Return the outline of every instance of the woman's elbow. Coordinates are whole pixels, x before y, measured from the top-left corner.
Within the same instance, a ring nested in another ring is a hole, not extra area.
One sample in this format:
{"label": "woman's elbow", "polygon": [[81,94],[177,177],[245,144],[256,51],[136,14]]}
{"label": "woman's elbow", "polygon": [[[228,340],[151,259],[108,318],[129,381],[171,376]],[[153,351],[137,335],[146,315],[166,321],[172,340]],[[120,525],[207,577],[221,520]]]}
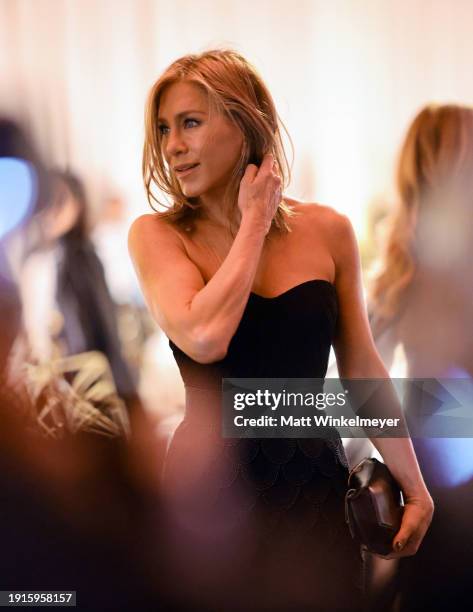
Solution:
{"label": "woman's elbow", "polygon": [[188,321],[173,321],[172,323],[163,316],[155,316],[155,319],[168,338],[172,340],[188,357],[197,362],[203,364],[210,364],[224,359],[227,353],[228,345],[219,334],[211,333],[208,328],[201,325],[190,325]]}
{"label": "woman's elbow", "polygon": [[226,357],[228,348],[222,341],[220,338],[213,338],[212,336],[204,334],[197,334],[194,340],[194,350],[195,356],[192,358],[199,363],[207,364],[208,363],[215,363],[216,361],[220,361]]}
{"label": "woman's elbow", "polygon": [[226,357],[228,349],[228,343],[226,343],[220,338],[201,330],[197,330],[193,335],[190,345],[189,356],[195,361],[202,364],[211,364],[222,360]]}

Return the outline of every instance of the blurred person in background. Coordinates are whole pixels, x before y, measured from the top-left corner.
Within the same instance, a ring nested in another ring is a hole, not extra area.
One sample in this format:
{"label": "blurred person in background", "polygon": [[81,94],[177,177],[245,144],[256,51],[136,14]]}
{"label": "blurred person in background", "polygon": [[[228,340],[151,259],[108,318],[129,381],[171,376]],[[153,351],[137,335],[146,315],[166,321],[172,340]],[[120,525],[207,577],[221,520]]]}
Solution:
{"label": "blurred person in background", "polygon": [[35,409],[26,396],[18,393],[18,378],[12,384],[9,374],[9,357],[14,342],[21,330],[21,306],[20,295],[9,262],[9,240],[13,231],[21,231],[42,205],[42,195],[48,192],[47,178],[39,159],[20,126],[12,121],[0,119],[0,313],[2,324],[0,337],[0,539],[2,546],[0,565],[0,590],[19,591],[77,591],[77,609],[97,612],[123,610],[173,609],[176,596],[173,577],[167,574],[166,555],[162,537],[164,522],[160,504],[159,475],[164,450],[157,443],[142,412],[136,411],[131,415],[132,435],[127,441],[118,437],[110,438],[90,433],[65,431],[60,439],[44,438],[33,417]]}
{"label": "blurred person in background", "polygon": [[118,393],[130,409],[138,402],[135,377],[123,354],[118,330],[115,306],[106,283],[103,266],[89,237],[88,208],[84,187],[81,181],[70,172],[54,171],[50,173],[51,195],[47,205],[38,217],[40,237],[38,245],[29,253],[24,264],[21,283],[25,314],[25,325],[33,357],[41,361],[65,355],[75,355],[90,351],[100,351],[109,361]]}
{"label": "blurred person in background", "polygon": [[[418,113],[409,128],[400,152],[397,173],[399,204],[388,233],[384,264],[373,286],[371,301],[371,319],[375,340],[387,367],[391,364],[395,349],[401,345],[407,361],[407,377],[412,378],[471,378],[473,374],[473,279],[471,273],[473,254],[473,108],[456,105],[429,105]],[[402,562],[402,610],[420,610],[470,609],[471,584],[473,579],[473,530],[471,522],[471,510],[473,506],[473,443],[471,439],[419,438],[413,440],[420,466],[436,506],[435,518],[417,556]],[[438,410],[435,397],[423,397],[425,412]],[[420,397],[408,396],[406,400],[407,413],[418,408]]]}
{"label": "blurred person in background", "polygon": [[[373,346],[362,300],[357,245],[348,220],[325,206],[301,204],[282,195],[283,184],[289,173],[272,96],[252,66],[236,52],[221,50],[183,57],[172,64],[152,87],[147,106],[143,171],[150,204],[156,187],[172,199],[169,211],[141,216],[130,228],[130,250],[149,308],[168,337],[186,386],[186,413],[171,442],[166,463],[165,482],[169,512],[175,517],[174,546],[176,567],[182,570],[182,585],[202,608],[220,610],[360,610],[362,604],[360,551],[345,525],[344,500],[348,470],[341,439],[223,439],[221,435],[221,377],[325,377],[331,343],[335,344],[340,376],[385,378],[387,374]],[[406,505],[402,527],[393,540],[393,556],[414,555],[431,520],[432,504],[408,439],[374,441],[405,493]]]}

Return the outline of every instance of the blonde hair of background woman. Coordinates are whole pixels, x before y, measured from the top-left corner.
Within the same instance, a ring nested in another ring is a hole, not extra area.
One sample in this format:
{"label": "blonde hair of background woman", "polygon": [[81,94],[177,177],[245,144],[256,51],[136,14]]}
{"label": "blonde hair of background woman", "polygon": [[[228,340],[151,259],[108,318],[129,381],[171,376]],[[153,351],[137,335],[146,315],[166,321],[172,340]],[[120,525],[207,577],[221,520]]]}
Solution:
{"label": "blonde hair of background woman", "polygon": [[[444,220],[449,213],[452,219],[457,213],[457,229],[463,218],[473,216],[473,108],[456,105],[428,105],[419,112],[410,126],[401,149],[397,170],[397,186],[399,201],[387,238],[383,269],[374,282],[372,289],[372,304],[374,316],[374,332],[378,333],[393,321],[403,308],[405,298],[419,265],[419,237],[422,231],[422,224],[429,214],[429,208],[435,207],[443,209]],[[452,244],[460,237],[451,235]],[[443,232],[449,232],[449,226],[444,226]]]}
{"label": "blonde hair of background woman", "polygon": [[[210,112],[223,112],[244,134],[244,143],[239,160],[233,172],[227,191],[226,202],[231,218],[236,210],[238,191],[242,174],[249,163],[260,163],[264,154],[271,153],[274,157],[284,186],[288,185],[290,178],[290,169],[281,136],[281,127],[287,132],[279,118],[271,94],[252,65],[234,50],[211,50],[198,55],[187,55],[173,62],[152,87],[147,101],[145,115],[145,138],[142,168],[148,200],[154,210],[153,203],[163,205],[152,191],[156,188],[169,196],[173,203],[163,215],[176,225],[191,224],[199,215],[199,206],[194,198],[186,198],[180,188],[177,180],[165,163],[158,126],[158,114],[160,99],[166,87],[178,81],[184,81],[195,84],[207,93],[210,105]],[[273,226],[282,231],[290,231],[286,218],[295,213],[282,199],[273,220]]]}

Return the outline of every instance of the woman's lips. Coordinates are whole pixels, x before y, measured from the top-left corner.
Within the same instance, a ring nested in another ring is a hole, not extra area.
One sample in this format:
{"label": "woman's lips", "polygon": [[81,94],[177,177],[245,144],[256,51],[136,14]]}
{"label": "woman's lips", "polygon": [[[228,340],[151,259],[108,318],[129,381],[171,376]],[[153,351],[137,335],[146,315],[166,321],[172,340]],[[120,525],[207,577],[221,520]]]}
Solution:
{"label": "woman's lips", "polygon": [[199,165],[198,163],[196,164],[183,165],[174,169],[175,173],[178,178],[182,178],[186,177],[196,169]]}

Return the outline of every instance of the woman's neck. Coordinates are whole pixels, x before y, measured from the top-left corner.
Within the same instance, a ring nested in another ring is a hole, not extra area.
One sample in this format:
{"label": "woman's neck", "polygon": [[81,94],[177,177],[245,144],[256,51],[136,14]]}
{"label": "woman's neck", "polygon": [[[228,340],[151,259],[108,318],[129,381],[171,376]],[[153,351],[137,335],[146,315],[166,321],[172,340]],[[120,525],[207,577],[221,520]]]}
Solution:
{"label": "woman's neck", "polygon": [[200,201],[201,206],[200,210],[201,214],[201,219],[207,223],[226,230],[238,230],[241,220],[241,213],[238,206],[232,204],[227,206],[221,204],[223,200],[201,200]]}

